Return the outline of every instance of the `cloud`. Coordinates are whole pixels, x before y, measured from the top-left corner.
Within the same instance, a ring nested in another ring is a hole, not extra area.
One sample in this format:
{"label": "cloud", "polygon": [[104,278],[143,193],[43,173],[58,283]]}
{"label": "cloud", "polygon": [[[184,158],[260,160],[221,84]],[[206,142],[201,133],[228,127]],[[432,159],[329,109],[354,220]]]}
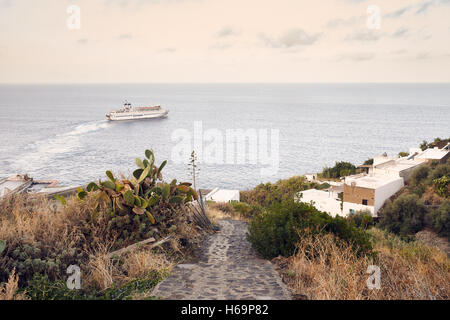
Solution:
{"label": "cloud", "polygon": [[437,1],[431,0],[427,1],[425,1],[420,4],[419,3],[419,8],[417,9],[416,14],[419,14],[424,13],[432,6],[437,3]]}
{"label": "cloud", "polygon": [[222,38],[235,36],[239,36],[241,33],[241,31],[229,26],[227,26],[218,31],[215,36],[218,38]]}
{"label": "cloud", "polygon": [[395,11],[388,13],[383,16],[385,18],[398,18],[402,16],[406,13],[414,10],[416,15],[420,14],[425,13],[427,12],[429,8],[434,7],[432,6],[446,5],[450,4],[450,0],[425,0],[415,4],[406,6],[399,9]]}
{"label": "cloud", "polygon": [[339,61],[343,61],[347,60],[348,61],[353,61],[357,62],[366,61],[372,60],[375,56],[376,55],[372,53],[362,52],[358,52],[360,53],[355,53],[345,54],[339,55],[337,60]]}
{"label": "cloud", "polygon": [[327,28],[334,28],[351,26],[355,25],[357,22],[363,18],[363,16],[359,16],[359,17],[354,16],[346,19],[339,18],[330,20],[329,20],[326,25]]}
{"label": "cloud", "polygon": [[398,29],[393,33],[392,33],[391,37],[394,38],[404,38],[408,36],[409,34],[409,29],[405,27],[402,27]]}
{"label": "cloud", "polygon": [[410,5],[409,5],[392,12],[388,13],[383,16],[385,18],[398,18],[402,16],[407,12],[410,10],[411,10],[412,6]]}
{"label": "cloud", "polygon": [[416,14],[422,14],[427,12],[431,7],[443,5],[450,5],[450,0],[425,0],[418,4],[418,7],[415,13]]}
{"label": "cloud", "polygon": [[121,40],[128,40],[133,39],[133,35],[129,33],[125,34],[122,34],[116,37],[116,39]]}
{"label": "cloud", "polygon": [[345,40],[348,41],[367,42],[371,42],[378,41],[381,37],[382,35],[374,31],[362,31],[364,32],[359,32],[351,34],[346,36]]}
{"label": "cloud", "polygon": [[266,46],[274,48],[290,48],[300,46],[307,46],[312,45],[318,41],[322,35],[321,33],[310,34],[306,33],[303,29],[292,29],[287,31],[278,37],[274,38],[268,36],[264,34],[261,34],[260,37],[264,42]]}

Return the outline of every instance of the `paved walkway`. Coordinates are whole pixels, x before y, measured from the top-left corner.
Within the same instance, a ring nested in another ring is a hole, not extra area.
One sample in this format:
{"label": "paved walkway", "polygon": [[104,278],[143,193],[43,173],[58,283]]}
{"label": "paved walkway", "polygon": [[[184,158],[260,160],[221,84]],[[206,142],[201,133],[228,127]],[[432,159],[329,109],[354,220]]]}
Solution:
{"label": "paved walkway", "polygon": [[246,238],[247,226],[245,222],[227,219],[219,221],[220,231],[208,237],[203,245],[199,263],[193,264],[181,264],[176,266],[169,277],[157,285],[153,292],[155,296],[166,299],[220,300],[238,300],[247,299],[251,300],[266,299],[291,299],[289,292],[276,271],[269,261],[258,258]]}

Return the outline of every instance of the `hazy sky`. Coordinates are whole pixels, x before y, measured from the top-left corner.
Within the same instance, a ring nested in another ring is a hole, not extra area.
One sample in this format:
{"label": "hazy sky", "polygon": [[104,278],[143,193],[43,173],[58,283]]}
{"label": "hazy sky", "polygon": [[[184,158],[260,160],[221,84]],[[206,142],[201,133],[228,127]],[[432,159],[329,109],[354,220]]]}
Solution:
{"label": "hazy sky", "polygon": [[[0,83],[55,83],[196,82],[450,82],[450,0],[268,0],[0,0]],[[71,15],[66,12],[70,5],[77,5],[81,10],[81,29],[70,30],[66,24]],[[372,27],[374,14],[367,14],[368,5],[376,5],[381,9],[380,29],[369,29],[366,22]]]}

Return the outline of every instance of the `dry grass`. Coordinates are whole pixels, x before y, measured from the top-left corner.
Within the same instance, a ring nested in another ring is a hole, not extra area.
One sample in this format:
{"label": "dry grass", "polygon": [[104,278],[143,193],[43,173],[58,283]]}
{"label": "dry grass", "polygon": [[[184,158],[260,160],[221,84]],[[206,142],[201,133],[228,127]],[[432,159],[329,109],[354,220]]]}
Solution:
{"label": "dry grass", "polygon": [[83,228],[96,228],[90,233],[98,235],[99,239],[89,239],[103,242],[106,228],[104,223],[100,214],[96,223],[87,225],[88,221],[91,220],[91,208],[95,199],[89,196],[85,202],[81,202],[73,198],[67,200],[67,206],[63,207],[44,197],[35,198],[32,202],[27,195],[21,194],[3,200],[0,206],[0,238],[7,241],[8,244],[13,243],[19,239],[27,243],[31,244],[37,241],[44,241],[55,246],[67,247],[70,243],[74,243],[85,240],[83,234]]}
{"label": "dry grass", "polygon": [[210,203],[207,208],[206,212],[208,217],[214,225],[217,225],[218,221],[224,219],[231,219],[244,221],[249,222],[249,219],[245,217],[241,214],[233,209],[230,204],[218,203]]}
{"label": "dry grass", "polygon": [[15,274],[15,270],[13,269],[10,275],[8,280],[4,285],[0,285],[0,300],[27,300],[27,298],[24,293],[18,293],[18,278]]}
{"label": "dry grass", "polygon": [[[75,199],[68,199],[66,207],[56,205],[54,201],[49,200],[44,197],[32,198],[24,193],[3,199],[0,204],[0,239],[5,240],[7,244],[5,257],[0,260],[0,283],[12,269],[12,265],[14,261],[11,257],[12,251],[17,248],[31,247],[40,249],[39,257],[61,257],[61,266],[75,263],[81,266],[85,264],[85,259],[94,249],[103,244],[113,242],[115,238],[114,232],[107,232],[106,216],[100,213],[94,222],[91,216],[93,197],[88,197],[85,201],[81,202]],[[56,278],[61,270],[55,269],[48,274],[52,278]],[[67,255],[68,251],[72,253]]]}
{"label": "dry grass", "polygon": [[[187,223],[187,217],[177,212],[172,212],[167,223],[177,227],[172,231],[166,230],[164,225],[154,225],[158,229],[158,233],[162,238],[168,232],[172,235],[173,239],[162,247],[150,249],[143,247],[139,247],[132,251],[121,255],[118,259],[111,259],[107,257],[108,253],[117,249],[116,230],[109,231],[107,227],[109,217],[106,212],[100,212],[92,219],[92,209],[95,199],[90,195],[82,202],[74,198],[67,199],[67,205],[63,206],[43,197],[32,200],[28,195],[22,194],[0,200],[0,239],[6,241],[7,247],[0,260],[0,282],[8,281],[5,287],[1,292],[0,298],[9,299],[13,297],[12,293],[14,288],[23,288],[35,272],[30,268],[18,278],[19,272],[15,272],[13,277],[9,276],[13,269],[15,260],[13,252],[18,247],[22,252],[25,245],[35,248],[40,248],[39,257],[46,259],[50,257],[64,257],[64,252],[75,251],[76,253],[61,261],[59,269],[45,272],[51,280],[66,279],[65,269],[71,264],[76,264],[80,266],[82,273],[82,283],[83,289],[104,290],[113,286],[120,286],[130,281],[147,277],[152,273],[165,274],[171,269],[174,262],[182,258],[190,252],[192,246],[201,241],[203,234],[196,225]],[[123,243],[122,248],[134,242],[130,240]]]}
{"label": "dry grass", "polygon": [[[308,299],[402,299],[450,299],[450,263],[447,255],[435,248],[428,247],[420,243],[403,243],[398,239],[374,228],[371,232],[375,240],[375,250],[379,253],[375,261],[367,257],[357,257],[348,245],[338,243],[332,235],[311,236],[303,238],[298,244],[298,251],[295,256],[288,259],[287,268],[283,270],[282,275],[285,281],[295,294],[306,295]],[[381,270],[381,288],[371,290],[367,288],[366,282],[369,276],[366,272],[369,265],[378,265]]]}
{"label": "dry grass", "polygon": [[90,258],[87,269],[89,272],[84,280],[87,286],[101,291],[116,286],[120,286],[130,281],[148,277],[155,271],[162,275],[167,275],[174,266],[174,262],[170,261],[164,254],[154,252],[150,249],[143,248],[124,254],[120,257],[112,259],[108,256],[109,251],[105,248],[97,251],[95,255]]}

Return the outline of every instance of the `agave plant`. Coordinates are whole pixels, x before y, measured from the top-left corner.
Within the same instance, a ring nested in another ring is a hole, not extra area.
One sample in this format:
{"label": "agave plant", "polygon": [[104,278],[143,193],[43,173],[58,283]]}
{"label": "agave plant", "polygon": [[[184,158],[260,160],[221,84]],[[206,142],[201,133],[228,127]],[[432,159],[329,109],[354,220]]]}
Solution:
{"label": "agave plant", "polygon": [[195,190],[191,188],[191,184],[186,182],[178,184],[176,178],[170,183],[163,182],[161,172],[168,161],[164,161],[158,166],[154,165],[155,159],[154,154],[152,150],[145,150],[146,159],[137,158],[136,163],[138,167],[133,173],[132,179],[119,179],[114,176],[111,171],[106,171],[107,180],[103,181],[99,179],[98,183],[92,182],[87,185],[86,190],[80,189],[77,194],[78,199],[83,199],[91,192],[96,192],[97,201],[96,211],[99,206],[108,207],[112,207],[113,212],[132,213],[139,215],[146,214],[152,223],[155,224],[155,218],[150,212],[154,208],[158,206],[171,206],[177,204],[183,204],[199,198]]}

